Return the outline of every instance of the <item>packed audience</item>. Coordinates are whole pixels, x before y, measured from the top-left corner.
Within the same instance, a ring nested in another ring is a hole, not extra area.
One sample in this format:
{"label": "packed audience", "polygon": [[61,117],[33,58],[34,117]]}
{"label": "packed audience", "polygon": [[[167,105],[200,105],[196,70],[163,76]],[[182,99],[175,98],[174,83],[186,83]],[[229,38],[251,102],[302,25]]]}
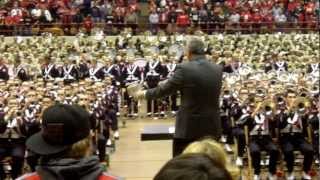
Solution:
{"label": "packed audience", "polygon": [[[226,26],[232,28],[239,28],[239,24],[241,23],[241,28],[246,28],[250,27],[255,28],[260,28],[261,26],[272,27],[274,23],[278,27],[291,27],[294,24],[303,27],[314,27],[320,15],[319,1],[311,0],[299,1],[301,0],[293,0],[289,1],[285,0],[268,0],[264,1],[260,0],[253,1],[247,0],[215,0],[211,1],[197,0],[176,1],[172,0],[150,0],[150,10],[149,23],[154,24],[159,24],[159,28],[163,29],[167,28],[168,23],[170,29],[172,25],[176,25],[181,31],[190,25],[195,26],[200,26],[204,30],[208,32],[212,31],[217,28],[225,28]],[[282,26],[286,23],[291,26]]]}
{"label": "packed audience", "polygon": [[102,23],[113,24],[131,24],[136,25],[138,21],[137,14],[139,11],[139,7],[136,0],[129,0],[131,1],[123,0],[116,1],[110,0],[60,0],[56,1],[52,0],[36,0],[28,1],[26,0],[22,1],[10,0],[0,6],[0,25],[5,25],[10,27],[13,26],[22,27],[27,26],[37,27],[37,25],[41,25],[41,27],[52,27],[52,25],[58,25],[63,28],[67,27],[73,24],[79,24],[89,29],[94,24]]}
{"label": "packed audience", "polygon": [[[173,35],[147,36],[134,37],[129,32],[113,39],[105,36],[91,37],[80,35],[76,38],[55,37],[50,34],[46,34],[40,37],[24,38],[18,37],[9,42],[0,36],[0,57],[0,109],[1,135],[10,146],[5,148],[5,153],[1,154],[1,158],[13,156],[12,172],[14,178],[20,175],[25,155],[25,139],[40,130],[42,110],[53,104],[78,104],[89,110],[95,148],[101,162],[105,161],[105,146],[112,144],[112,139],[119,138],[117,115],[123,115],[133,118],[138,116],[142,108],[146,108],[148,117],[163,118],[168,115],[174,115],[178,108],[177,99],[179,94],[156,101],[147,102],[147,107],[139,106],[140,102],[136,101],[126,93],[126,86],[133,82],[143,82],[145,88],[154,88],[160,81],[171,77],[177,65],[186,59],[183,55],[186,36],[178,34]],[[227,140],[226,145],[231,145],[234,136],[238,142],[237,165],[243,165],[242,161],[246,151],[251,156],[256,178],[260,177],[261,168],[260,163],[261,158],[259,148],[266,148],[260,142],[258,136],[263,135],[264,142],[270,143],[277,125],[283,135],[280,139],[282,143],[281,149],[284,153],[289,171],[288,177],[295,177],[292,173],[293,149],[288,148],[294,139],[300,139],[301,144],[293,145],[305,155],[305,162],[303,166],[303,177],[308,178],[312,162],[319,159],[318,141],[311,141],[313,144],[304,140],[306,129],[298,123],[309,124],[315,131],[311,135],[310,139],[317,138],[316,124],[319,120],[319,111],[315,100],[319,97],[319,90],[316,85],[319,81],[319,51],[318,44],[319,34],[298,34],[246,35],[226,35],[222,34],[211,36],[205,35],[198,31],[198,36],[206,42],[206,51],[208,58],[224,67],[224,89],[221,100],[221,113],[224,135]],[[269,171],[271,179],[276,172],[276,163],[279,153],[277,147],[272,144],[266,149],[270,156]],[[33,171],[38,157],[33,152],[28,152],[27,162]],[[281,124],[269,124],[270,131],[262,125],[269,121],[271,115],[280,118]],[[230,171],[233,177],[237,169],[233,169],[224,159],[220,159],[221,163]],[[278,108],[270,113],[270,108],[275,106],[263,101],[277,97],[274,101]],[[244,128],[248,124],[249,129],[250,142],[246,142]],[[214,158],[207,149],[198,147],[197,151],[206,151],[209,157]],[[17,142],[18,147],[6,141]],[[215,146],[209,142],[203,141],[206,145]],[[235,125],[231,125],[231,118],[235,120]],[[196,151],[191,148],[187,151],[192,152]],[[282,116],[278,116],[278,109]]]}
{"label": "packed audience", "polygon": [[[317,21],[320,15],[319,1],[313,0],[269,0],[265,1],[233,0],[217,0],[213,1],[195,0],[176,1],[174,0],[150,0],[148,20],[142,24],[149,26],[150,30],[155,33],[160,29],[165,30],[170,33],[175,31],[182,32],[188,32],[187,28],[200,28],[204,31],[209,33],[221,30],[231,29],[232,30],[247,30],[254,29],[256,32],[262,28],[274,30],[301,27],[299,28],[313,29],[318,27]],[[22,1],[10,0],[3,3],[0,7],[0,23],[3,34],[9,34],[13,32],[17,34],[30,35],[31,28],[42,27],[40,28],[57,27],[66,34],[76,34],[79,27],[84,27],[89,33],[92,28],[97,26],[101,27],[107,31],[109,28],[120,29],[126,27],[130,27],[136,31],[141,16],[139,4],[138,0],[123,0],[119,1],[107,0],[70,0],[60,1],[44,0]]]}

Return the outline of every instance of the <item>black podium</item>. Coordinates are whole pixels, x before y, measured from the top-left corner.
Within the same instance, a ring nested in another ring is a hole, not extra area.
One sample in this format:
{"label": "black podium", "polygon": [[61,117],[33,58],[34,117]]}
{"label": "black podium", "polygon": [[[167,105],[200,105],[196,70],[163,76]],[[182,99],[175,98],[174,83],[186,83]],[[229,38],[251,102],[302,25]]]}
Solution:
{"label": "black podium", "polygon": [[150,125],[144,127],[143,130],[141,134],[141,141],[145,141],[162,140],[169,140],[173,139],[174,131],[174,126],[172,125]]}

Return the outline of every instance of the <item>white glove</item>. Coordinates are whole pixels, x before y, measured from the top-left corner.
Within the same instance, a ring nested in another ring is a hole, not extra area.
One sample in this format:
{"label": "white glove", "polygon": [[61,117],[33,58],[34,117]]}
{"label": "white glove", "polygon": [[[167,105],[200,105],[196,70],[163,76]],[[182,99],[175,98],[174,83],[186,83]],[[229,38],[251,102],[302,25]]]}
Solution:
{"label": "white glove", "polygon": [[144,89],[142,84],[132,84],[128,86],[127,89],[129,96],[131,96],[138,100],[139,99],[143,99],[145,96],[146,91]]}
{"label": "white glove", "polygon": [[140,89],[142,90],[138,90],[133,96],[136,100],[143,99],[144,99],[146,94],[146,90],[144,90]]}

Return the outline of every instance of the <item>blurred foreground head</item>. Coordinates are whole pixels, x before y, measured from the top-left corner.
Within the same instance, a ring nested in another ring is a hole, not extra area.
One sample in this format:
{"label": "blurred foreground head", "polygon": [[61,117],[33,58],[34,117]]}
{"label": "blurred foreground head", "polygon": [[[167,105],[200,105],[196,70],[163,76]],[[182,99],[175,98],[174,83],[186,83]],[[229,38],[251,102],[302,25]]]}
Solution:
{"label": "blurred foreground head", "polygon": [[172,159],[165,164],[157,174],[154,178],[154,180],[232,180],[231,176],[227,170],[222,166],[218,163],[217,163],[208,156],[204,154],[199,153],[197,154],[186,154],[178,156]]}
{"label": "blurred foreground head", "polygon": [[206,154],[207,155],[217,163],[226,168],[228,172],[232,175],[233,179],[238,179],[240,175],[240,171],[239,168],[230,164],[227,159],[227,154],[221,144],[214,140],[210,139],[205,139],[203,140],[194,142],[187,146],[183,153],[183,154],[202,153]]}

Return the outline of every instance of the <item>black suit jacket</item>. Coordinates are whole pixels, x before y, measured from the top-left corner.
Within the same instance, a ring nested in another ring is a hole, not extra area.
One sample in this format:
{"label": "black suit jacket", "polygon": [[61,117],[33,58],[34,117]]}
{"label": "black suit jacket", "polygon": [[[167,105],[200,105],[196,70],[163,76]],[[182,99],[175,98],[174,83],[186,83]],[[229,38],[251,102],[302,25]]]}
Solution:
{"label": "black suit jacket", "polygon": [[219,138],[221,134],[221,125],[219,111],[219,99],[222,83],[222,69],[219,65],[213,64],[206,60],[204,56],[197,56],[199,57],[194,57],[192,61],[178,65],[174,75],[164,84],[152,89],[147,90],[146,95],[146,99],[154,99],[169,95],[179,90],[181,93],[181,105],[178,113],[177,113],[174,138],[191,139],[198,139],[207,136],[211,136],[215,138]]}

